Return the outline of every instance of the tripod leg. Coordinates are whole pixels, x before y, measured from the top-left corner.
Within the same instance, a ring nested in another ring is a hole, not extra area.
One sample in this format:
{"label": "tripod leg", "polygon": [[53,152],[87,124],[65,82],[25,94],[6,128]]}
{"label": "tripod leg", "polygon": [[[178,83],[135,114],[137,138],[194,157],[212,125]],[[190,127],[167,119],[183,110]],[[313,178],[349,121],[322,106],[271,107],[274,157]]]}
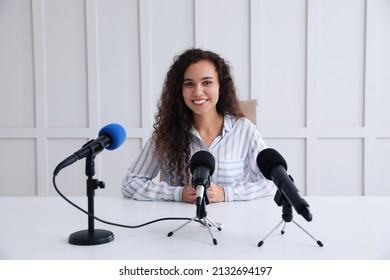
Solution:
{"label": "tripod leg", "polygon": [[285,232],[285,229],[287,224],[285,221],[282,229],[281,232],[282,236]]}
{"label": "tripod leg", "polygon": [[214,237],[210,229],[210,227],[206,220],[206,218],[203,219],[204,223],[205,223],[210,235],[211,235],[213,242],[214,245],[217,245],[217,241]]}
{"label": "tripod leg", "polygon": [[308,235],[314,240],[315,240],[317,244],[321,247],[323,247],[323,243],[319,240],[318,240],[307,231],[296,222],[293,220],[291,221],[295,223],[293,224],[295,224]]}
{"label": "tripod leg", "polygon": [[218,231],[221,231],[222,229],[219,225],[210,219],[206,217],[205,216],[205,220],[209,221],[210,224],[218,229]]}
{"label": "tripod leg", "polygon": [[198,218],[196,217],[195,217],[190,220],[186,222],[185,223],[174,230],[168,233],[167,236],[170,237],[177,231],[179,230],[190,223],[194,221],[196,221],[194,220]]}
{"label": "tripod leg", "polygon": [[271,235],[283,222],[283,220],[277,224],[262,240],[258,243],[258,247],[260,247],[264,244],[264,240],[270,236],[268,235]]}

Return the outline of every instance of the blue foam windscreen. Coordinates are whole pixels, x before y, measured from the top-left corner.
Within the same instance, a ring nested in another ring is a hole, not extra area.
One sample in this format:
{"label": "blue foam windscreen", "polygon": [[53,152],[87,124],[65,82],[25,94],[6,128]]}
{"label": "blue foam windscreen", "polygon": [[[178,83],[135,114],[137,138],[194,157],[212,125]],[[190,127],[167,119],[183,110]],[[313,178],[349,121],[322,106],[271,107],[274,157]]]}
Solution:
{"label": "blue foam windscreen", "polygon": [[112,141],[110,145],[105,148],[112,151],[122,145],[126,138],[126,131],[121,125],[114,123],[104,126],[99,132],[99,137],[103,135],[104,135],[108,136],[111,140]]}

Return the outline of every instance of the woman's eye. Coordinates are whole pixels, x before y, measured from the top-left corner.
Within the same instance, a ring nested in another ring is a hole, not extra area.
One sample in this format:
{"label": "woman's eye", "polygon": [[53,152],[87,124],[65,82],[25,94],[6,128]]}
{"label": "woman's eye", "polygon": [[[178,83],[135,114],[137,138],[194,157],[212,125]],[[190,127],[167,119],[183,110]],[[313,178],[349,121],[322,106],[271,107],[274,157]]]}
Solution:
{"label": "woman's eye", "polygon": [[184,85],[186,87],[192,87],[193,85],[193,83],[191,82],[185,82]]}
{"label": "woman's eye", "polygon": [[206,86],[213,84],[212,83],[212,81],[205,81],[202,83]]}

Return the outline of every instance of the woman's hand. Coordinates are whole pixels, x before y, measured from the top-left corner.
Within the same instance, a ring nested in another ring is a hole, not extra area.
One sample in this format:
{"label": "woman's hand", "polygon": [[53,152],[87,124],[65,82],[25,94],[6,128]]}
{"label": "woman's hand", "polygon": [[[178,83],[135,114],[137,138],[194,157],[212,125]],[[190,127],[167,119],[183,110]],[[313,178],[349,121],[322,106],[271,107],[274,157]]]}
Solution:
{"label": "woman's hand", "polygon": [[[210,203],[223,202],[225,201],[225,197],[224,188],[216,185],[215,183],[211,183],[207,191],[208,198]],[[182,197],[182,201],[184,202],[191,203],[195,203],[196,201],[196,190],[191,186],[193,185],[187,185],[183,188]]]}
{"label": "woman's hand", "polygon": [[223,202],[225,201],[225,197],[224,188],[216,185],[215,183],[211,183],[209,187],[207,192],[209,200],[210,203]]}
{"label": "woman's hand", "polygon": [[191,184],[189,185],[184,186],[182,194],[182,201],[184,202],[191,203],[195,203],[196,201],[196,190],[192,188],[192,186]]}

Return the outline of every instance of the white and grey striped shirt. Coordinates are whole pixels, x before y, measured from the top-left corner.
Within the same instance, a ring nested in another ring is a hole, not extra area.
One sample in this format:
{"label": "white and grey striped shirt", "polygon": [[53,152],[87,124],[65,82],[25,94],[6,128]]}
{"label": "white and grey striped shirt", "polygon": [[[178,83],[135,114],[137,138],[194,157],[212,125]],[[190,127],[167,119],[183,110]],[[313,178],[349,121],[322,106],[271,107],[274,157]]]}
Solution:
{"label": "white and grey striped shirt", "polygon": [[[210,147],[207,147],[200,137],[197,131],[193,128],[190,148],[191,155],[200,150],[207,150],[215,157],[215,170],[210,180],[219,186],[224,187],[225,195],[225,201],[246,200],[250,200],[274,194],[276,188],[272,181],[265,179],[258,168],[256,161],[257,155],[266,146],[259,132],[254,124],[246,118],[239,119],[226,115],[224,118],[224,123],[222,135],[215,138]],[[154,142],[150,139],[144,147],[129,169],[122,183],[122,192],[125,197],[133,198],[139,200],[151,200],[182,201],[182,191],[184,186],[181,186],[178,175],[171,179],[167,171],[167,162],[160,163],[154,156]],[[160,173],[161,182],[152,181]]]}

